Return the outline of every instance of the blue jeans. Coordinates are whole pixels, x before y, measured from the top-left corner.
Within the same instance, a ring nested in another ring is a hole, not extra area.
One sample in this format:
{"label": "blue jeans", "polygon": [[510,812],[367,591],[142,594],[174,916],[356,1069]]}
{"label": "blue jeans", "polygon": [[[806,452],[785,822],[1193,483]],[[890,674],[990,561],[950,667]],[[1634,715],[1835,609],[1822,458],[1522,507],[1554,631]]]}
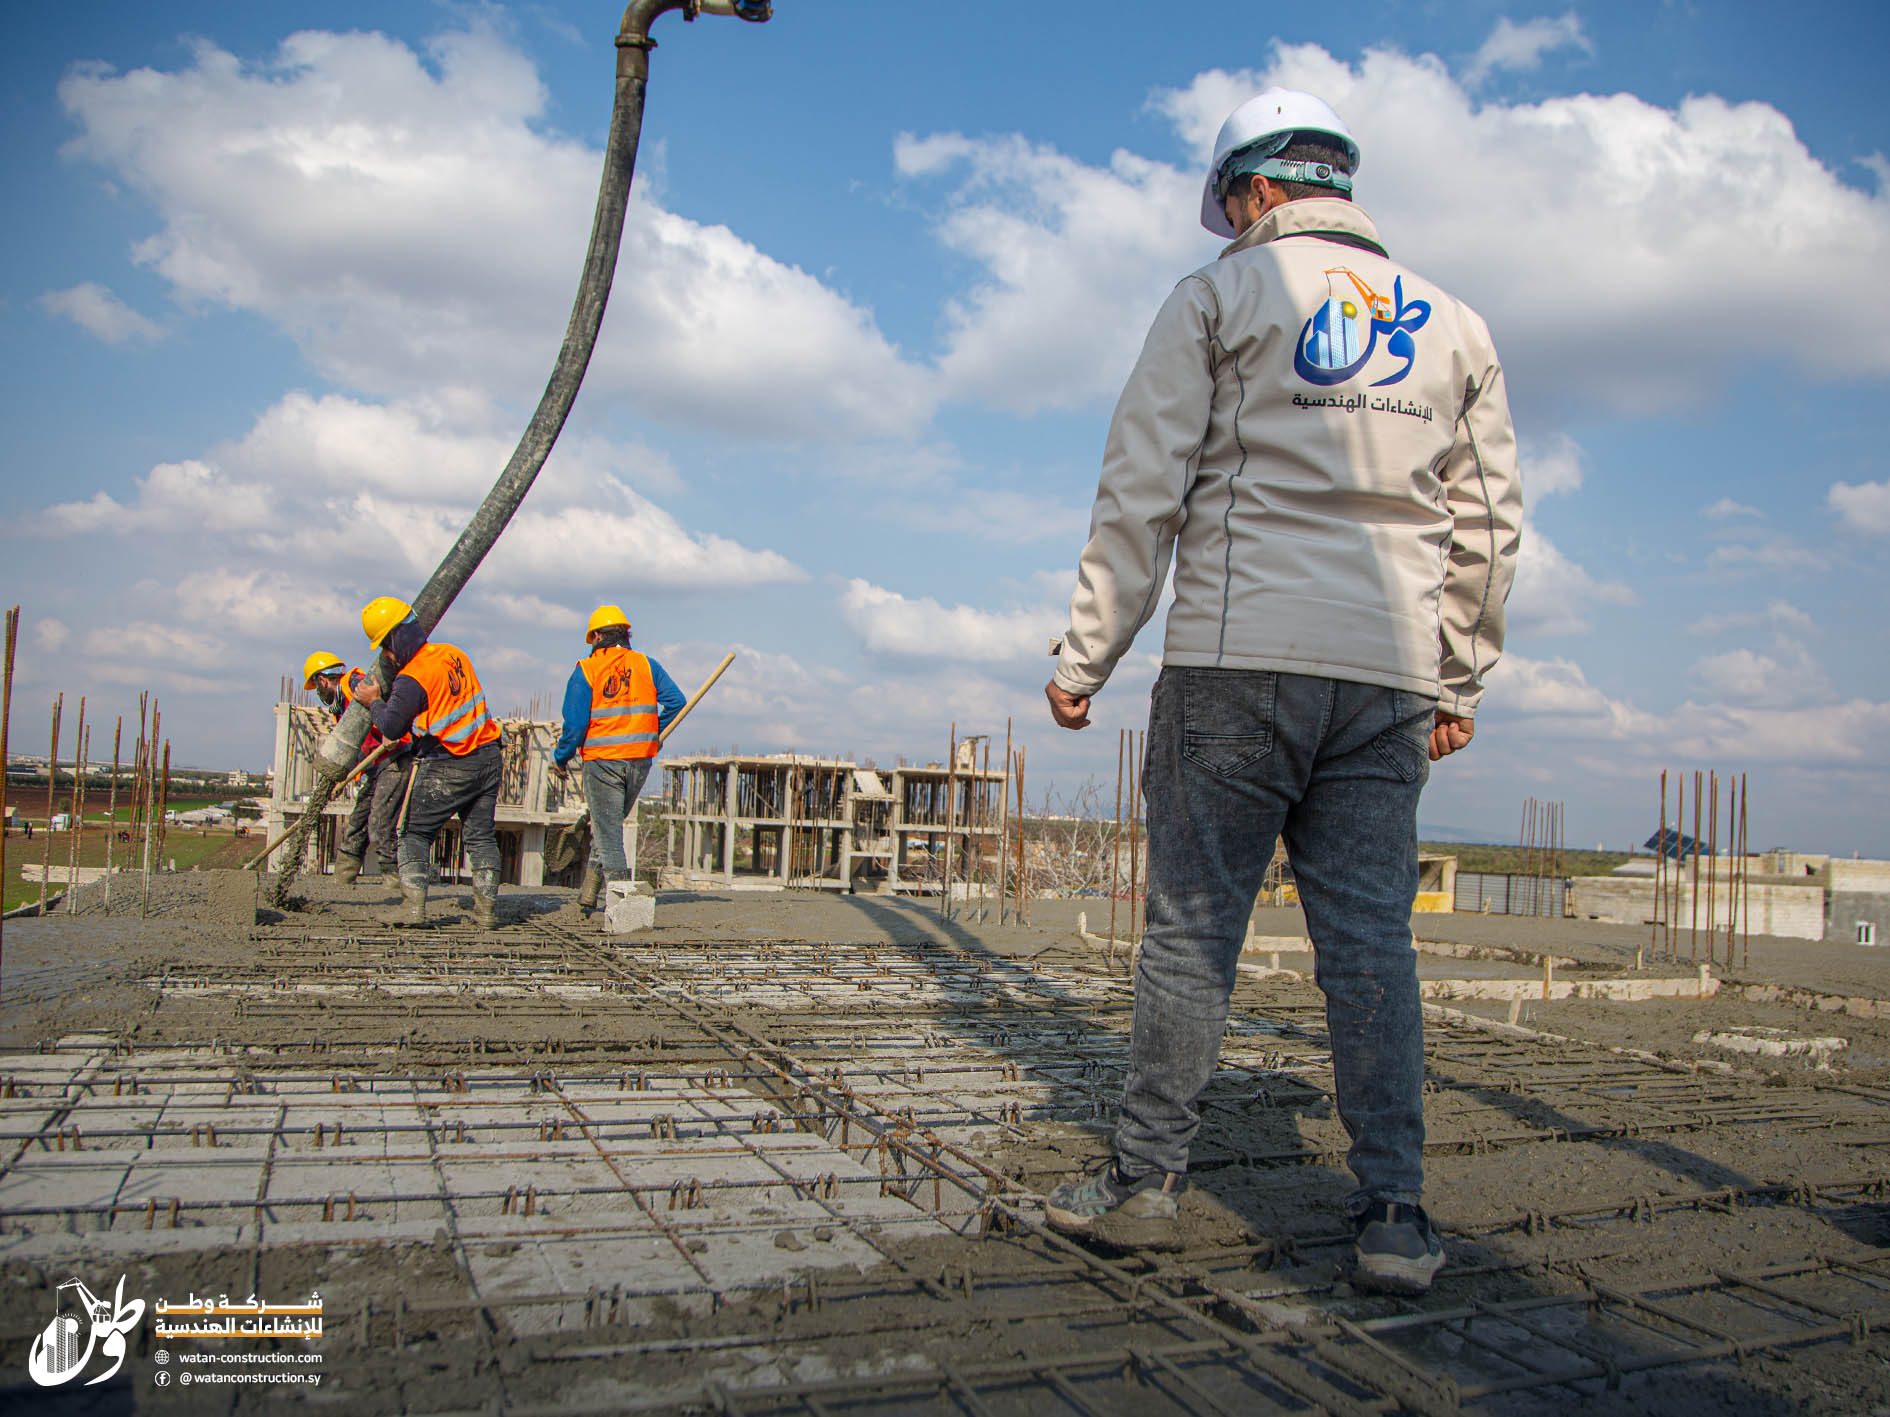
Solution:
{"label": "blue jeans", "polygon": [[1163,670],[1153,691],[1143,784],[1148,816],[1148,921],[1136,981],[1131,1057],[1115,1146],[1124,1172],[1186,1172],[1189,1147],[1200,1125],[1197,1100],[1216,1068],[1244,930],[1278,837],[1283,836],[1315,951],[1317,982],[1325,995],[1339,1113],[1352,1142],[1347,1158],[1358,1184],[1345,1203],[1354,1215],[1375,1199],[1417,1204],[1422,1186],[1422,1018],[1409,918],[1418,878],[1415,811],[1428,773],[1428,740],[1437,700],[1418,694],[1345,681],[1283,673],[1172,667]]}
{"label": "blue jeans", "polygon": [[623,827],[644,785],[654,758],[585,760],[582,765],[585,799],[591,815],[592,858],[600,867],[606,880],[629,880],[631,875],[623,838]]}

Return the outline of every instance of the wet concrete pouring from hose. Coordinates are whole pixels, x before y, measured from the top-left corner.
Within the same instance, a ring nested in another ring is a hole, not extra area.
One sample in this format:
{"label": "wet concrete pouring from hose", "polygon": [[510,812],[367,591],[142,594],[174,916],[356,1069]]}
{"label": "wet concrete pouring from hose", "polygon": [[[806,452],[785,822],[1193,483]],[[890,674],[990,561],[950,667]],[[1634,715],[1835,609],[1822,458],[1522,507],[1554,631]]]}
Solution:
{"label": "wet concrete pouring from hose", "polygon": [[[557,889],[506,895],[502,930],[476,933],[457,890],[442,891],[438,929],[399,933],[379,923],[393,886],[338,889],[308,879],[304,909],[247,929],[199,919],[217,893],[167,881],[147,925],[79,914],[9,929],[10,982],[0,1042],[0,1329],[14,1370],[68,1272],[127,1273],[128,1292],[322,1293],[328,1304],[322,1395],[362,1412],[447,1412],[493,1399],[517,1411],[1036,1412],[1489,1411],[1860,1411],[1890,1403],[1890,1219],[1884,1212],[1890,1093],[1881,1069],[1746,1068],[1648,1056],[1438,1012],[1429,1023],[1427,1194],[1453,1258],[1425,1299],[1373,1297],[1349,1285],[1343,1153],[1317,990],[1290,974],[1243,978],[1204,1119],[1178,1253],[1083,1248],[1040,1228],[1042,1193],[1103,1154],[1122,1075],[1132,995],[1126,968],[1077,936],[1075,903],[1038,902],[1032,927],[940,919],[934,907],[870,897],[665,895],[657,931],[610,942]],[[165,1411],[147,1338],[125,1365],[140,1404]],[[1690,1006],[1718,1027],[1740,1027],[1743,1006],[1724,996]],[[285,1401],[280,1391],[236,1397],[238,1412]],[[1646,1007],[1613,1005],[1617,1033]]]}

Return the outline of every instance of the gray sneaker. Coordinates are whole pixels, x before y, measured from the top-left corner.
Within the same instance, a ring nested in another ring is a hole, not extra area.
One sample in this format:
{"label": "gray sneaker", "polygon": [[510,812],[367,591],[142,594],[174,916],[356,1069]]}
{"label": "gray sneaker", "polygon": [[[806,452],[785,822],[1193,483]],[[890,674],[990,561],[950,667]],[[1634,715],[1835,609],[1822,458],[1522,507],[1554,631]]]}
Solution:
{"label": "gray sneaker", "polygon": [[1427,1292],[1435,1275],[1446,1264],[1442,1243],[1422,1206],[1375,1200],[1355,1218],[1355,1281],[1363,1287],[1391,1293],[1414,1295]]}
{"label": "gray sneaker", "polygon": [[1136,1178],[1123,1177],[1114,1159],[1087,1175],[1058,1185],[1046,1201],[1046,1220],[1052,1229],[1124,1248],[1179,1249],[1178,1197],[1187,1184],[1183,1174],[1152,1172]]}

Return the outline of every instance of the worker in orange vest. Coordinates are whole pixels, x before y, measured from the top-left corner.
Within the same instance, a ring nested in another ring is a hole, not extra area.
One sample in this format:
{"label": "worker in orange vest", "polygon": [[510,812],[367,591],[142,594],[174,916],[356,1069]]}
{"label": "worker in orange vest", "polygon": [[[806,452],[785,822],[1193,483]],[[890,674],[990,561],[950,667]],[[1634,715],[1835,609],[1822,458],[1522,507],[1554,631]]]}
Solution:
{"label": "worker in orange vest", "polygon": [[473,871],[473,919],[482,928],[494,928],[501,860],[494,818],[502,773],[499,725],[487,709],[483,689],[469,656],[455,645],[429,641],[407,603],[385,595],[367,603],[362,612],[363,629],[393,678],[391,690],[383,700],[376,681],[370,676],[355,691],[356,700],[369,707],[375,729],[391,740],[411,733],[415,747],[402,817],[398,855],[403,924],[424,926],[433,845],[446,820],[458,814],[464,848]]}
{"label": "worker in orange vest", "polygon": [[606,881],[630,880],[631,872],[623,841],[623,826],[633,809],[660,746],[659,735],[685,704],[686,698],[657,661],[630,648],[631,624],[625,612],[616,605],[600,605],[591,616],[585,637],[591,653],[577,663],[565,691],[563,731],[553,753],[553,772],[564,779],[573,756],[582,758],[584,791],[591,818],[592,847],[579,894],[579,905],[587,916],[595,908]]}
{"label": "worker in orange vest", "polygon": [[[336,885],[351,886],[361,872],[371,844],[384,877],[397,875],[398,830],[397,819],[406,779],[411,741],[408,737],[366,769],[337,847],[333,874]],[[309,654],[304,665],[304,688],[313,690],[326,710],[339,718],[368,676],[360,667],[349,668],[333,653],[319,651]],[[370,729],[362,743],[362,756],[370,755],[383,741],[377,730]]]}

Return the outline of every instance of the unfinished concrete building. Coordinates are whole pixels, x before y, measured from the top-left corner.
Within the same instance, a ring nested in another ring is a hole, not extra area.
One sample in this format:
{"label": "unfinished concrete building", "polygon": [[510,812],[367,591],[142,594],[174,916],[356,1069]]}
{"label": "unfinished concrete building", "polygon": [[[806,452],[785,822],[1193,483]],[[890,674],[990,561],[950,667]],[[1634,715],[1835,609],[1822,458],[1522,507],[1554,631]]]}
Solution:
{"label": "unfinished concrete building", "polygon": [[694,755],[666,761],[667,858],[683,882],[937,895],[949,881],[957,888],[996,883],[1008,777],[1004,770],[976,766],[974,749],[966,743],[952,763],[882,769],[842,759],[791,756]]}
{"label": "unfinished concrete building", "polygon": [[[565,784],[548,770],[561,727],[557,722],[501,717],[503,776],[496,817],[502,859],[501,882],[528,887],[551,883],[556,873],[546,871],[546,850],[549,834],[574,824],[585,808],[581,783],[575,775]],[[273,839],[304,810],[313,787],[315,751],[334,721],[330,714],[310,706],[281,703],[276,704],[272,789],[264,819],[267,839]],[[331,864],[341,828],[354,805],[358,785],[339,792],[326,808],[320,830],[310,835],[305,866],[319,870]],[[459,839],[456,820],[444,831],[436,848],[436,867],[447,876],[457,875]],[[272,871],[284,864],[280,847],[267,864]]]}

